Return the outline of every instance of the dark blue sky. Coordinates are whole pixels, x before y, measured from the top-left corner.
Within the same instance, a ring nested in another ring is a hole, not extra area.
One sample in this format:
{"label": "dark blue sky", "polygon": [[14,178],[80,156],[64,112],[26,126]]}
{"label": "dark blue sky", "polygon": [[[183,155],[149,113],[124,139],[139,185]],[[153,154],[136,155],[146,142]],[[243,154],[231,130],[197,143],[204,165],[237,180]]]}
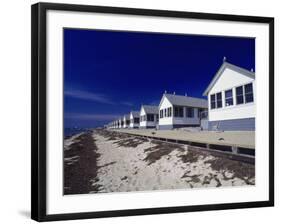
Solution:
{"label": "dark blue sky", "polygon": [[65,127],[94,127],[105,124],[115,118],[132,110],[139,110],[141,104],[158,104],[165,89],[169,93],[173,93],[203,98],[202,94],[205,89],[222,63],[224,55],[229,62],[247,69],[255,68],[255,40],[250,38],[187,35],[134,32],[103,31],[98,30],[64,29],[64,117]]}

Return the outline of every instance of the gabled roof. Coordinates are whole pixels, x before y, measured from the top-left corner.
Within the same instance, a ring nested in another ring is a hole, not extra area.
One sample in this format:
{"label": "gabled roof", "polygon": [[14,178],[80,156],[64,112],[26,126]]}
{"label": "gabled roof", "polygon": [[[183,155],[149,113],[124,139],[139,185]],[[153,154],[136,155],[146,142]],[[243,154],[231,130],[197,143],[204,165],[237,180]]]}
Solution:
{"label": "gabled roof", "polygon": [[133,117],[137,117],[138,119],[139,115],[139,112],[137,111],[131,111],[131,113]]}
{"label": "gabled roof", "polygon": [[186,96],[177,95],[171,94],[166,94],[162,95],[165,96],[169,101],[172,105],[182,106],[197,107],[202,108],[206,108],[208,107],[208,103],[207,100],[199,98],[192,97]]}
{"label": "gabled roof", "polygon": [[224,61],[220,68],[219,69],[210,83],[206,89],[203,94],[203,96],[207,96],[209,91],[210,91],[215,84],[216,82],[220,77],[226,68],[228,68],[239,73],[251,78],[255,79],[255,73],[248,70],[235,65],[229,63],[225,61]]}
{"label": "gabled roof", "polygon": [[146,114],[158,114],[159,110],[158,112],[158,106],[148,105],[142,105],[143,108]]}

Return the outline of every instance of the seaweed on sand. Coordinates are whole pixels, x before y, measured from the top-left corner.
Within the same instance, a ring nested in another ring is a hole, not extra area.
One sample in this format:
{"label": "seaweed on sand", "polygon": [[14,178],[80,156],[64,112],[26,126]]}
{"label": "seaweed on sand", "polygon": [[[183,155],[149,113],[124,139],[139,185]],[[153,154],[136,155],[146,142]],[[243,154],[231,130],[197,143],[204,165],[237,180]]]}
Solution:
{"label": "seaweed on sand", "polygon": [[190,147],[189,145],[188,150],[185,151],[185,154],[177,156],[180,158],[181,158],[182,162],[185,163],[194,163],[198,161],[200,159],[205,159],[208,155],[209,157],[210,153],[206,151],[201,151],[196,149],[191,146]]}
{"label": "seaweed on sand", "polygon": [[189,151],[186,152],[188,153],[179,156],[177,157],[181,158],[182,162],[185,163],[193,163],[198,161],[200,154],[197,152],[189,150]]}
{"label": "seaweed on sand", "polygon": [[116,144],[120,147],[130,147],[134,148],[141,144],[144,144],[142,143],[149,141],[145,138],[135,137],[128,137],[130,138],[125,138],[120,140],[114,143]]}
{"label": "seaweed on sand", "polygon": [[106,138],[107,138],[107,140],[111,141],[120,140],[120,139],[129,137],[129,135],[125,133],[115,132],[117,131],[101,130],[95,130],[97,134],[101,135]]}
{"label": "seaweed on sand", "polygon": [[186,178],[186,177],[190,178],[190,180],[186,180],[186,182],[190,182],[197,183],[201,181],[199,177],[201,175],[189,175],[186,173],[180,178]]}
{"label": "seaweed on sand", "polygon": [[142,160],[148,162],[148,165],[154,163],[159,160],[164,156],[168,155],[174,150],[178,150],[176,149],[182,150],[183,148],[182,146],[174,144],[164,142],[152,141],[153,144],[156,144],[156,146],[146,149],[143,151],[148,153],[146,157]]}
{"label": "seaweed on sand", "polygon": [[[86,133],[79,136],[73,144],[71,144],[68,150],[64,150],[64,158],[67,160],[64,160],[64,195],[71,194],[83,194],[93,192],[97,192],[100,186],[92,184],[91,180],[97,177],[98,166],[97,165],[97,159],[100,155],[97,152],[97,148],[94,141],[92,137],[92,133]],[[73,163],[69,163],[67,158],[74,157],[75,155],[77,159]]]}
{"label": "seaweed on sand", "polygon": [[[255,165],[250,164],[238,161],[230,160],[232,159],[216,157],[215,159],[211,159],[204,162],[210,164],[210,165],[212,169],[222,173],[225,180],[234,179],[235,177],[244,180],[246,184],[250,185],[254,185],[255,171]],[[230,177],[226,177],[226,171],[231,173],[234,174]]]}

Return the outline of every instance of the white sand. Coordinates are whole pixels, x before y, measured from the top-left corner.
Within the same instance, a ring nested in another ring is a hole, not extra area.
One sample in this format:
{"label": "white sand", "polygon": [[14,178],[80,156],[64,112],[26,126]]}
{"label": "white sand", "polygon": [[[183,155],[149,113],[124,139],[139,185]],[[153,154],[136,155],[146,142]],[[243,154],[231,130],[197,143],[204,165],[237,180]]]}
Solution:
{"label": "white sand", "polygon": [[[204,158],[204,156],[200,156],[196,162],[189,163],[189,162],[184,163],[179,156],[180,156],[190,152],[188,150],[176,149],[169,154],[164,156],[155,162],[149,165],[147,161],[143,161],[150,152],[144,152],[145,149],[155,146],[155,144],[145,142],[135,147],[123,147],[117,145],[118,140],[108,141],[109,139],[97,134],[93,134],[100,156],[98,159],[98,166],[100,166],[98,173],[98,181],[93,180],[93,184],[101,185],[99,192],[116,192],[139,191],[153,190],[174,189],[200,187],[233,186],[237,186],[246,185],[245,180],[234,177],[234,174],[229,171],[217,171],[212,169],[210,164],[204,162],[215,158],[214,156],[210,155]],[[254,178],[250,182],[254,183]]]}

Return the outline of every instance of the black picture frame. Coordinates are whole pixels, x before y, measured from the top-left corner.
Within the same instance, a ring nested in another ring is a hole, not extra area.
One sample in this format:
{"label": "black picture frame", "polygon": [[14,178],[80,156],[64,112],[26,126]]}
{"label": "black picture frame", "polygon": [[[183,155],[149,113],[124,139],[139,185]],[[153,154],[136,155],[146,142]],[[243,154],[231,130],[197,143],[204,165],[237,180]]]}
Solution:
{"label": "black picture frame", "polygon": [[[31,66],[32,86],[32,112],[31,116],[32,124],[32,153],[31,158],[32,162],[31,169],[32,180],[31,185],[31,193],[32,197],[31,204],[31,218],[38,221],[46,221],[78,219],[125,216],[170,213],[186,212],[246,208],[263,207],[274,206],[274,18],[266,17],[262,17],[201,13],[177,11],[170,11],[143,9],[94,6],[66,4],[44,3],[32,4],[31,22],[32,30],[31,32],[32,40],[31,56],[32,62]],[[166,207],[138,209],[92,212],[48,215],[46,212],[46,131],[47,124],[46,117],[46,36],[46,12],[49,10],[59,10],[81,12],[95,12],[119,14],[130,15],[155,16],[181,18],[187,18],[211,20],[224,21],[249,22],[269,24],[269,121],[269,201],[263,201],[204,205],[188,206]]]}

